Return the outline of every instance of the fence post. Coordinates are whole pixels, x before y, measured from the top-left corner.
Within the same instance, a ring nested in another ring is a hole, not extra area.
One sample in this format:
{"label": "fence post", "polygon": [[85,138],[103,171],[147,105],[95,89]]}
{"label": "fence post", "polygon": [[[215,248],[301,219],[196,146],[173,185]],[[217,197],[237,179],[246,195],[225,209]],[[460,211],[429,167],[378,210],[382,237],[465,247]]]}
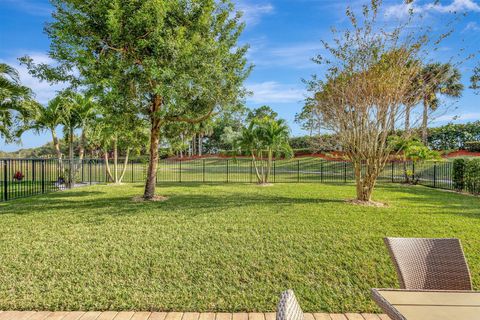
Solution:
{"label": "fence post", "polygon": [[276,183],[276,161],[274,158],[273,163],[273,175],[274,183]]}
{"label": "fence post", "polygon": [[134,163],[132,159],[131,164],[131,179],[132,183],[136,182],[134,180]]}
{"label": "fence post", "polygon": [[182,180],[182,162],[181,160],[177,160],[179,161],[179,181],[181,184]]}
{"label": "fence post", "polygon": [[415,164],[416,163],[412,162],[412,178],[415,182]]}
{"label": "fence post", "polygon": [[253,167],[253,160],[251,160],[250,165],[250,183],[254,182],[252,181]]}
{"label": "fence post", "polygon": [[323,160],[320,160],[320,165],[321,163],[320,169],[320,173],[321,181],[322,183],[324,179],[323,177],[324,165]]}
{"label": "fence post", "polygon": [[45,193],[45,164],[46,160],[44,158],[41,163],[42,164],[41,171],[42,190],[42,193]]}
{"label": "fence post", "polygon": [[347,162],[344,162],[344,183],[348,182],[347,181]]}
{"label": "fence post", "polygon": [[394,181],[394,163],[392,160],[391,165],[391,174],[392,184]]}
{"label": "fence post", "polygon": [[300,182],[300,160],[297,160],[297,182]]}
{"label": "fence post", "polygon": [[227,176],[226,181],[228,184],[229,180],[229,159],[226,159],[226,172]]}
{"label": "fence post", "polygon": [[89,160],[89,180],[91,186],[92,184],[92,162],[93,161]]}
{"label": "fence post", "polygon": [[437,168],[437,163],[434,163],[434,176],[433,178],[434,182],[433,180],[434,184],[434,188],[436,188],[436,184]]}
{"label": "fence post", "polygon": [[36,160],[31,159],[33,160],[31,160],[32,164],[32,182],[35,182],[36,180],[36,169],[35,164],[36,166]]}
{"label": "fence post", "polygon": [[202,180],[204,184],[205,182],[205,157],[202,162],[202,167],[203,165],[202,170]]}
{"label": "fence post", "polygon": [[4,168],[3,172],[4,176],[4,201],[7,201],[8,199],[8,167],[7,169],[8,161],[6,160],[4,160]]}

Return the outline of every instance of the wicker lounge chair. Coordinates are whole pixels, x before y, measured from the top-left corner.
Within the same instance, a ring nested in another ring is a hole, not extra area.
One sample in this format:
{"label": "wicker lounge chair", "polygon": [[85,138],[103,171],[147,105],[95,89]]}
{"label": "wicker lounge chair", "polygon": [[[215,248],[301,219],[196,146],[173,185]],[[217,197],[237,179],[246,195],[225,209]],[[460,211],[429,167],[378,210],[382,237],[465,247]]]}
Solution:
{"label": "wicker lounge chair", "polygon": [[468,265],[465,258],[461,244],[458,239],[433,239],[411,238],[385,238],[384,240],[396,268],[401,288],[412,290],[472,290],[471,276]]}
{"label": "wicker lounge chair", "polygon": [[277,307],[276,320],[303,320],[304,316],[301,308],[296,299],[294,292],[291,290],[287,290],[281,294],[279,303],[278,303]]}

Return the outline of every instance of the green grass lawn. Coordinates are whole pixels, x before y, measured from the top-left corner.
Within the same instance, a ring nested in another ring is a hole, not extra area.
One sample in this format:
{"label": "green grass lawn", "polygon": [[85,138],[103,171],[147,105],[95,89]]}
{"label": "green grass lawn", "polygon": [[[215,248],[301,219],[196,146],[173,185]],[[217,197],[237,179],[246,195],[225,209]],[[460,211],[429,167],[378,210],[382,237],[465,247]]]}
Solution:
{"label": "green grass lawn", "polygon": [[393,287],[397,285],[395,274],[381,238],[387,236],[422,237],[457,237],[462,239],[471,268],[475,287],[480,290],[480,198],[419,187],[387,185],[379,187],[375,195],[377,201],[388,202],[389,208],[366,208],[345,203],[344,199],[354,197],[353,185],[314,184],[280,184],[268,187],[244,184],[231,185],[171,184],[160,188],[158,192],[171,198],[166,202],[148,203],[132,202],[131,198],[142,193],[142,185],[96,186],[60,192],[0,204],[0,309],[97,310],[260,311],[273,311],[280,292],[288,288],[294,289],[305,311],[352,312],[378,311],[370,298],[370,287]]}

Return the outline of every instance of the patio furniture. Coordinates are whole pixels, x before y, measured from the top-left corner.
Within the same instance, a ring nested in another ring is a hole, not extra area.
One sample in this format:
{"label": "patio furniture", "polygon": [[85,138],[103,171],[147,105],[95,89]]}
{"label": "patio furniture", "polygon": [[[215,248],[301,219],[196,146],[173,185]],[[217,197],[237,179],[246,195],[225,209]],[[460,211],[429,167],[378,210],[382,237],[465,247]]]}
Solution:
{"label": "patio furniture", "polygon": [[301,308],[296,299],[294,292],[291,290],[287,290],[281,294],[279,303],[278,303],[277,307],[276,320],[303,320],[304,316]]}
{"label": "patio furniture", "polygon": [[480,292],[466,291],[419,290],[372,289],[372,295],[374,300],[392,320],[475,320],[480,319]]}
{"label": "patio furniture", "polygon": [[385,238],[384,240],[395,266],[400,284],[401,289],[422,290],[472,290],[471,278],[469,268],[465,258],[461,244],[458,239],[436,239],[414,238]]}

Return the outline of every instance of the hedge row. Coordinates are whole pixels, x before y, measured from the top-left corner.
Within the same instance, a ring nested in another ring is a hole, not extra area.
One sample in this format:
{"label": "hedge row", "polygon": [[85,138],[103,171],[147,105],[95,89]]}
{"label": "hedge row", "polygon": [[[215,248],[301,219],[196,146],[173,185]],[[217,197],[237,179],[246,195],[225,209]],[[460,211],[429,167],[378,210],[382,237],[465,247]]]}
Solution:
{"label": "hedge row", "polygon": [[459,158],[454,160],[453,165],[453,181],[455,189],[460,191],[464,190],[470,192],[474,194],[480,194],[480,158],[467,159],[463,158]]}

